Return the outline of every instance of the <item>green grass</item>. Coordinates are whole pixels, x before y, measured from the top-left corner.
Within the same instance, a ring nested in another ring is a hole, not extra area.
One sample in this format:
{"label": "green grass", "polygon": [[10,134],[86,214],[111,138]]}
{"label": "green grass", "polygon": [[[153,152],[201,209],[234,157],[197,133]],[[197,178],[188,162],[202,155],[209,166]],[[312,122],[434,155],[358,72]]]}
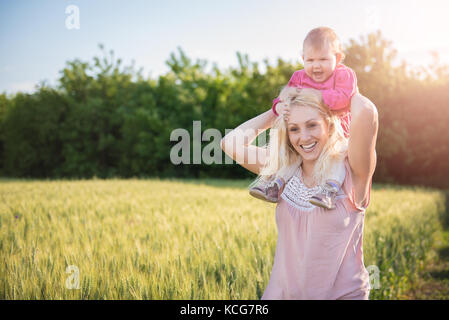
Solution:
{"label": "green grass", "polygon": [[[0,180],[0,299],[260,299],[268,282],[272,266],[277,235],[274,212],[275,205],[251,198],[246,189],[250,180],[233,181],[208,179],[196,180],[153,180],[28,181],[24,180]],[[443,193],[428,189],[375,186],[366,216],[364,245],[365,265],[377,265],[380,269],[381,288],[371,292],[370,299],[396,299],[408,288],[410,281],[416,278],[429,256],[429,249],[441,227],[440,221],[445,209]],[[67,289],[65,281],[74,274],[66,273],[66,267],[74,265],[79,269],[80,289]]]}

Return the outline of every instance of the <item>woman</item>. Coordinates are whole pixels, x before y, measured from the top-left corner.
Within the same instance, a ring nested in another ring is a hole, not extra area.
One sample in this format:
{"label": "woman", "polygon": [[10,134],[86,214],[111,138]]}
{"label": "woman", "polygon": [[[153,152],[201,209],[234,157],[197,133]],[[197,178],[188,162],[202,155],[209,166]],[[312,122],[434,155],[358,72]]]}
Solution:
{"label": "woman", "polygon": [[[276,208],[276,220],[278,231],[278,240],[271,277],[262,299],[368,299],[370,287],[369,282],[369,275],[363,263],[363,227],[365,210],[369,202],[371,182],[376,164],[376,154],[375,149],[378,127],[378,117],[376,107],[366,98],[357,93],[351,100],[351,123],[349,139],[345,141],[347,149],[341,147],[336,119],[325,106],[319,91],[312,89],[301,89],[296,96],[292,97],[289,107],[289,113],[282,117],[277,118],[271,109],[245,122],[229,133],[222,139],[221,144],[223,151],[248,170],[259,175],[271,175],[280,171],[284,177],[289,177]],[[316,188],[325,174],[326,159],[337,149],[345,154],[346,177],[341,190],[336,199],[336,209],[328,210],[310,205],[307,198],[316,192]],[[272,128],[270,135],[270,145],[267,149],[250,145],[260,131]],[[334,144],[340,144],[338,148]]]}

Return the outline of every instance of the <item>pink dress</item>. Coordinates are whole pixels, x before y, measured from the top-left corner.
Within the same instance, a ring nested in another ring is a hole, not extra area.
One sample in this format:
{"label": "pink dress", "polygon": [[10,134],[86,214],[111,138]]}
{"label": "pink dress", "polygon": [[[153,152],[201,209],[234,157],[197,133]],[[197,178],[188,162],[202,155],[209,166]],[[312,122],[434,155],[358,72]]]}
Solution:
{"label": "pink dress", "polygon": [[369,195],[365,205],[357,208],[354,203],[354,193],[350,168],[347,158],[345,160],[346,178],[336,198],[336,209],[328,210],[317,207],[307,202],[311,195],[315,194],[319,187],[309,188],[302,183],[300,167],[295,174],[288,182],[276,207],[276,221],[278,232],[277,244],[272,271],[268,285],[261,299],[266,300],[293,299],[318,299],[323,300],[346,299],[368,299],[370,288],[369,274],[364,265],[363,256],[363,234],[365,210],[369,203]]}

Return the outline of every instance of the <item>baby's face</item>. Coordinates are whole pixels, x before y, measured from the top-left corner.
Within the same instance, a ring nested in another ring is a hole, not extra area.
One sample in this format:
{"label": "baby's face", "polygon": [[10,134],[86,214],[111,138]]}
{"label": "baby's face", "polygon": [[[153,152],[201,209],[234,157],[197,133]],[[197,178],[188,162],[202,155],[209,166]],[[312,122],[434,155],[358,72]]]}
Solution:
{"label": "baby's face", "polygon": [[306,45],[303,51],[304,69],[307,75],[313,80],[318,83],[321,83],[327,80],[332,74],[336,67],[336,66],[340,59],[337,59],[337,55],[333,51],[331,47],[327,44],[320,49],[316,49],[311,45]]}

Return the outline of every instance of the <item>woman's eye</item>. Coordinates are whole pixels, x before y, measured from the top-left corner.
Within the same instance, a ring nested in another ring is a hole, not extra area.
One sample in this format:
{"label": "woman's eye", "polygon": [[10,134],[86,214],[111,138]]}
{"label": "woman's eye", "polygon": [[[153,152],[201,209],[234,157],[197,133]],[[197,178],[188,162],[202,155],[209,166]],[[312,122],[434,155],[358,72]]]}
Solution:
{"label": "woman's eye", "polygon": [[293,128],[288,131],[292,132],[297,131],[297,129],[295,128]]}

